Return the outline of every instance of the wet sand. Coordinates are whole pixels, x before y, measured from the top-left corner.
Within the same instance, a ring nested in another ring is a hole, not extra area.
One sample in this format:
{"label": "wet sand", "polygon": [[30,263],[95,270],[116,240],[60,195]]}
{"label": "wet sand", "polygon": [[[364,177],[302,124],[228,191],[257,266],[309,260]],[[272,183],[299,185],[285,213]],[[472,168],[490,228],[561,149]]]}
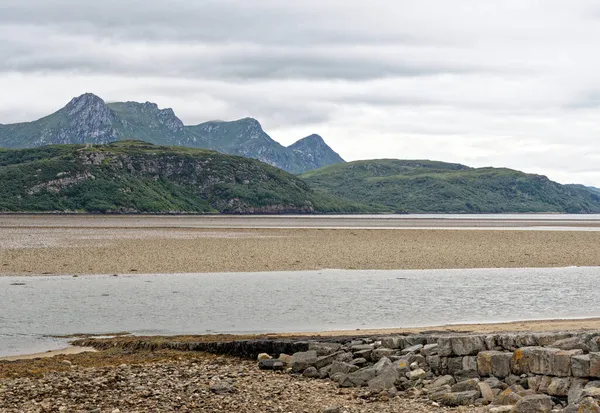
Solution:
{"label": "wet sand", "polygon": [[31,360],[45,358],[51,358],[57,356],[70,355],[74,355],[83,353],[88,352],[97,352],[96,348],[88,347],[71,346],[63,349],[53,350],[45,352],[39,353],[20,355],[14,356],[0,357],[0,361],[10,361],[27,360]]}
{"label": "wet sand", "polygon": [[[496,229],[451,229],[439,227],[428,229],[404,228],[387,229],[319,228],[220,228],[210,227],[216,218],[183,217],[73,216],[15,216],[0,216],[0,275],[94,274],[273,271],[278,270],[356,269],[412,269],[600,266],[600,232],[576,230],[548,231],[531,229],[521,230],[508,226],[502,231],[501,220],[495,221]],[[218,217],[219,221],[229,220],[231,226],[264,222],[298,223],[294,217],[244,217],[240,220]],[[418,220],[412,224],[419,227],[424,223]],[[386,221],[369,219],[364,222]],[[338,218],[333,218],[326,222],[335,222]],[[312,220],[301,216],[300,220]]]}

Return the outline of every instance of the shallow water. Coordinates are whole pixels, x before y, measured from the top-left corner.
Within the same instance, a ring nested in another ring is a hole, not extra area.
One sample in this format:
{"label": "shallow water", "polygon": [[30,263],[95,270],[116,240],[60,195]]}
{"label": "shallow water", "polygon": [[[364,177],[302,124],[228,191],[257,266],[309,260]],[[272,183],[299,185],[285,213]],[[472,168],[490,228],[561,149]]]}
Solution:
{"label": "shallow water", "polygon": [[553,269],[508,269],[355,271],[339,270],[264,273],[136,275],[114,277],[106,275],[98,276],[0,277],[0,356],[37,352],[60,347],[65,342],[46,336],[82,333],[96,334],[125,331],[137,334],[176,334],[292,332],[345,329],[428,326],[454,323],[510,321],[532,319],[590,317],[600,316],[597,300],[600,295],[600,267],[580,267]]}

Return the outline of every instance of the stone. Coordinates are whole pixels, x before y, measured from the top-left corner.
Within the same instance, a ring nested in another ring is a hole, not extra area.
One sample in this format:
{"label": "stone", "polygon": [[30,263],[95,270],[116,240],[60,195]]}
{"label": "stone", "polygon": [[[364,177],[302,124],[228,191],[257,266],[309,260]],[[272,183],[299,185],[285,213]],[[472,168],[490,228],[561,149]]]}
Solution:
{"label": "stone", "polygon": [[484,382],[490,386],[490,388],[495,389],[499,389],[501,386],[501,382],[498,378],[494,377],[489,377],[484,380]]}
{"label": "stone", "polygon": [[392,367],[393,363],[386,357],[382,357],[377,363],[372,366],[375,370],[377,375],[379,375],[381,371],[385,368],[390,367]]}
{"label": "stone", "polygon": [[318,370],[319,374],[319,378],[322,379],[329,377],[329,373],[331,368],[331,366],[326,366]]}
{"label": "stone", "polygon": [[211,384],[209,388],[211,392],[212,392],[216,394],[223,394],[236,392],[234,387],[231,383],[224,381],[218,381],[212,384]]}
{"label": "stone", "polygon": [[560,350],[551,354],[551,358],[550,375],[562,377],[566,377],[571,376],[571,368],[572,364],[571,360],[573,356],[583,355],[583,350],[577,349],[573,350]]}
{"label": "stone", "polygon": [[369,362],[364,358],[358,358],[351,361],[350,364],[360,367],[366,366],[365,365]]}
{"label": "stone", "polygon": [[396,350],[385,348],[379,348],[374,350],[373,350],[371,354],[371,359],[373,362],[377,362],[379,360],[383,358],[388,358],[391,356],[396,354]]}
{"label": "stone", "polygon": [[415,345],[401,350],[401,354],[406,355],[412,353],[416,353],[420,351],[420,350],[425,347],[421,344],[417,344]]}
{"label": "stone", "polygon": [[456,383],[454,377],[449,375],[445,375],[437,378],[431,383],[429,385],[425,386],[430,389],[435,389],[444,386],[448,385],[451,386]]}
{"label": "stone", "polygon": [[458,336],[450,338],[452,349],[452,354],[459,356],[468,356],[477,355],[481,351],[486,351],[485,336],[474,335],[476,336]]}
{"label": "stone", "polygon": [[408,360],[406,359],[402,359],[395,361],[393,364],[394,366],[399,372],[404,373],[409,371],[410,369],[410,364]]}
{"label": "stone", "polygon": [[477,371],[477,357],[475,356],[465,356],[464,358],[463,356],[462,366],[462,370],[471,371]]}
{"label": "stone", "polygon": [[309,367],[314,366],[317,361],[318,357],[316,350],[310,350],[305,352],[298,352],[293,354],[292,359],[291,366],[293,372],[298,373],[302,372]]}
{"label": "stone", "polygon": [[590,354],[589,352],[590,360],[590,377],[600,377],[600,352],[591,352]]}
{"label": "stone", "polygon": [[340,353],[332,353],[332,354],[320,357],[319,356],[314,364],[315,369],[320,369],[324,367],[333,363],[337,358]]}
{"label": "stone", "polygon": [[316,368],[317,367],[309,367],[301,374],[305,377],[310,378],[318,378],[320,377],[319,372]]}
{"label": "stone", "polygon": [[265,360],[272,359],[272,358],[269,354],[265,353],[260,353],[257,358],[258,361],[263,360]]}
{"label": "stone", "polygon": [[339,383],[341,387],[360,387],[365,385],[372,379],[376,377],[376,373],[375,369],[371,368],[364,368],[347,375],[343,381]]}
{"label": "stone", "polygon": [[571,378],[567,377],[553,377],[550,384],[548,387],[547,394],[554,396],[559,396],[563,397],[568,396],[569,390],[571,386]]}
{"label": "stone", "polygon": [[277,359],[263,359],[258,362],[258,365],[259,369],[264,370],[283,370],[285,369],[287,365],[284,361]]}
{"label": "stone", "polygon": [[443,398],[445,394],[450,393],[451,393],[451,387],[448,385],[443,385],[441,386],[431,390],[428,395],[429,399],[438,402],[442,401]]}
{"label": "stone", "polygon": [[400,376],[396,369],[390,364],[381,370],[376,377],[368,381],[368,386],[370,390],[378,392],[389,389],[394,388]]}
{"label": "stone", "polygon": [[541,376],[540,379],[538,389],[537,391],[541,393],[547,393],[552,380],[552,378],[548,376]]}
{"label": "stone", "polygon": [[510,413],[514,407],[515,406],[509,405],[507,406],[500,406],[492,407],[489,409],[489,413]]}
{"label": "stone", "polygon": [[462,381],[455,384],[451,386],[452,392],[462,392],[472,390],[477,390],[478,392],[479,388],[478,386],[479,380],[477,379],[467,379],[469,380]]}
{"label": "stone", "polygon": [[518,403],[522,398],[522,397],[517,394],[512,388],[508,388],[497,395],[494,399],[493,404],[498,405],[514,405]]}
{"label": "stone", "polygon": [[336,360],[330,365],[329,376],[331,377],[336,374],[339,373],[346,374],[344,375],[349,374],[355,371],[359,370],[359,367],[346,363],[341,362]]}
{"label": "stone", "polygon": [[371,356],[373,350],[369,349],[367,350],[363,350],[355,352],[352,357],[357,358],[363,358],[368,360],[372,357]]}
{"label": "stone", "polygon": [[317,352],[317,356],[321,357],[336,353],[340,351],[342,346],[338,343],[313,342],[309,342],[308,351],[313,350]]}
{"label": "stone", "polygon": [[553,407],[552,399],[546,395],[531,395],[523,398],[516,404],[511,413],[550,413]]}
{"label": "stone", "polygon": [[495,335],[486,335],[484,339],[487,351],[488,350],[495,350],[495,349],[497,346],[497,336]]}
{"label": "stone", "polygon": [[576,404],[581,400],[584,388],[587,383],[587,380],[579,379],[572,379],[571,386],[568,392],[568,404]]}
{"label": "stone", "polygon": [[596,400],[592,398],[585,398],[579,405],[576,411],[576,413],[600,413],[600,406]]}
{"label": "stone", "polygon": [[551,347],[556,348],[563,350],[569,350],[580,349],[589,352],[589,346],[585,342],[584,338],[580,336],[574,336],[572,337],[564,338],[557,341],[551,344]]}
{"label": "stone", "polygon": [[545,375],[554,375],[552,370],[553,366],[556,362],[555,355],[562,350],[552,348],[536,347],[525,347],[514,350],[511,365],[512,363],[511,369],[513,373],[518,375],[531,373]]}
{"label": "stone", "polygon": [[575,377],[590,377],[590,355],[589,354],[585,355],[576,355],[571,358],[571,365],[572,375]]}
{"label": "stone", "polygon": [[457,382],[466,381],[464,380],[473,379],[478,379],[480,378],[477,372],[478,371],[468,370],[460,370],[453,373],[454,377]]}
{"label": "stone", "polygon": [[426,358],[426,362],[429,366],[434,372],[438,372],[441,368],[441,357],[437,355],[433,355],[435,356],[427,356]]}
{"label": "stone", "polygon": [[381,343],[382,341],[382,346],[387,348],[394,349],[399,349],[403,347],[404,342],[403,337],[399,336],[389,336],[391,337],[386,337],[382,338]]}
{"label": "stone", "polygon": [[421,353],[425,356],[432,356],[437,355],[439,345],[436,343],[432,344],[428,344],[424,346],[421,350]]}
{"label": "stone", "polygon": [[330,407],[326,407],[323,411],[323,413],[341,413],[342,411],[342,407],[338,406],[328,406]]}
{"label": "stone", "polygon": [[484,382],[478,382],[477,385],[482,398],[488,403],[494,402],[493,401],[495,397],[495,396],[492,390],[488,383]]}
{"label": "stone", "polygon": [[373,344],[355,344],[357,345],[352,345],[350,348],[353,353],[360,351],[368,350],[372,350],[371,351],[375,348]]}
{"label": "stone", "polygon": [[450,357],[452,358],[448,358],[448,373],[452,374],[458,371],[462,370],[463,364],[462,357]]}
{"label": "stone", "polygon": [[406,377],[410,380],[418,380],[423,379],[427,377],[427,372],[426,372],[422,369],[416,369],[418,370],[411,371],[407,373],[406,372]]}
{"label": "stone", "polygon": [[477,368],[480,375],[485,377],[490,376],[503,378],[509,376],[511,372],[511,361],[514,353],[495,351],[483,351],[477,354]]}
{"label": "stone", "polygon": [[292,356],[284,353],[281,353],[278,358],[280,360],[286,363],[286,365],[291,366],[292,358]]}
{"label": "stone", "polygon": [[596,380],[592,381],[589,381],[585,386],[586,390],[588,388],[596,388],[600,387],[600,381]]}
{"label": "stone", "polygon": [[479,398],[479,392],[472,390],[471,391],[447,393],[442,396],[440,400],[441,403],[447,406],[453,407],[456,406],[466,406],[475,404],[475,400]]}
{"label": "stone", "polygon": [[600,399],[600,388],[584,388],[583,392],[582,393],[582,397],[591,397],[596,399]]}

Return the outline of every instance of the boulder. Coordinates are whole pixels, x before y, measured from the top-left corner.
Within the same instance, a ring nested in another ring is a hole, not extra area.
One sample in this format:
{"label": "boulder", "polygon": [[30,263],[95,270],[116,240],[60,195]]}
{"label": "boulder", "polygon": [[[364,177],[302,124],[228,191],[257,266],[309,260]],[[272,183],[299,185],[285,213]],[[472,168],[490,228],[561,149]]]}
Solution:
{"label": "boulder", "polygon": [[357,345],[352,345],[350,348],[353,353],[360,351],[369,350],[374,350],[375,346],[372,344],[355,344]]}
{"label": "boulder", "polygon": [[539,382],[538,389],[537,391],[541,393],[547,393],[550,385],[552,381],[552,378],[548,376],[541,376]]}
{"label": "boulder", "polygon": [[581,379],[572,379],[571,386],[568,392],[568,404],[576,404],[581,400],[584,388],[587,383],[587,380]]}
{"label": "boulder", "polygon": [[368,360],[371,358],[371,355],[373,351],[372,349],[366,349],[368,350],[363,350],[352,353],[354,358],[364,358]]}
{"label": "boulder", "polygon": [[514,351],[511,363],[512,364],[511,369],[513,373],[518,375],[531,373],[545,375],[554,375],[552,369],[555,358],[554,355],[562,350],[557,349],[540,347],[523,347]]}
{"label": "boulder", "polygon": [[283,370],[285,369],[287,365],[284,361],[277,359],[263,359],[258,362],[258,365],[259,369],[264,370]]}
{"label": "boulder", "polygon": [[359,387],[364,386],[372,379],[376,377],[376,373],[375,369],[371,368],[364,368],[349,374],[340,382],[340,387]]}
{"label": "boulder", "polygon": [[577,409],[573,412],[580,413],[600,413],[600,406],[596,400],[592,398],[585,398],[577,407]]}
{"label": "boulder", "polygon": [[324,367],[333,363],[341,353],[332,353],[332,354],[324,356],[318,357],[314,365],[317,369],[320,369]]}
{"label": "boulder", "polygon": [[482,351],[477,356],[477,367],[478,371],[481,376],[491,376],[503,378],[509,376],[511,372],[511,362],[513,355],[513,353],[495,351]]}
{"label": "boulder", "polygon": [[577,349],[573,350],[561,350],[552,353],[550,363],[551,361],[550,370],[550,375],[562,377],[566,377],[571,376],[572,357],[575,356],[583,355],[583,350]]}
{"label": "boulder", "polygon": [[563,397],[568,396],[569,390],[571,386],[571,377],[554,377],[551,381],[550,385],[549,385],[546,393],[552,396],[558,396]]}
{"label": "boulder", "polygon": [[451,386],[455,384],[455,380],[452,376],[448,375],[447,375],[436,378],[433,382],[426,386],[429,389],[435,389],[446,385]]}
{"label": "boulder", "polygon": [[462,381],[455,384],[451,386],[452,392],[462,392],[471,390],[475,390],[479,391],[479,380],[477,379],[467,379],[469,380]]}
{"label": "boulder", "polygon": [[494,402],[493,401],[495,396],[489,384],[485,382],[478,382],[477,385],[482,398],[488,403]]}
{"label": "boulder", "polygon": [[489,377],[484,380],[484,382],[490,386],[490,388],[494,389],[498,389],[501,388],[501,382],[498,378],[494,377]]}
{"label": "boulder", "polygon": [[309,367],[302,373],[304,377],[311,378],[320,378],[320,376],[319,372],[316,368],[311,366],[312,367]]}
{"label": "boulder", "polygon": [[428,364],[432,371],[437,372],[439,372],[441,368],[441,357],[437,355],[433,355],[435,356],[427,356],[426,359],[426,363]]}
{"label": "boulder", "polygon": [[462,362],[462,370],[469,371],[477,371],[477,357],[475,356],[464,356]]}
{"label": "boulder", "polygon": [[480,378],[477,372],[478,371],[468,370],[460,370],[453,373],[454,377],[457,382],[466,381],[464,380],[473,379],[478,379]]}
{"label": "boulder", "polygon": [[319,378],[322,379],[329,377],[329,374],[331,366],[329,365],[330,366],[326,366],[320,369],[319,370]]}
{"label": "boulder", "polygon": [[396,350],[385,348],[377,348],[372,351],[371,356],[371,360],[375,362],[383,358],[388,358],[391,356],[396,354]]}
{"label": "boulder", "polygon": [[517,394],[512,388],[508,388],[497,395],[494,399],[493,404],[496,405],[514,405],[518,403],[522,398],[522,397]]}
{"label": "boulder", "polygon": [[437,355],[439,345],[436,343],[432,344],[428,344],[424,346],[421,350],[421,353],[425,356],[432,356]]}
{"label": "boulder", "polygon": [[339,352],[342,346],[338,343],[313,342],[309,342],[308,350],[316,350],[318,357],[326,356],[335,353]]}
{"label": "boulder", "polygon": [[438,340],[438,354],[442,356],[465,356],[476,355],[481,351],[486,350],[485,336],[473,335],[465,335],[461,336],[456,336],[440,337]]}
{"label": "boulder", "polygon": [[411,371],[407,373],[406,372],[406,377],[410,380],[419,380],[423,379],[427,377],[427,372],[426,372],[422,369],[416,369],[418,370]]}
{"label": "boulder", "polygon": [[278,358],[280,360],[286,363],[286,365],[291,366],[292,360],[292,356],[284,353],[281,353]]}
{"label": "boulder", "polygon": [[589,354],[585,355],[576,355],[571,358],[571,365],[572,375],[575,377],[590,377],[590,355]]}
{"label": "boulder", "polygon": [[360,367],[362,367],[369,363],[368,362],[365,358],[356,358],[349,363],[351,364]]}
{"label": "boulder", "polygon": [[318,357],[316,350],[310,350],[305,352],[298,352],[293,354],[292,357],[291,367],[293,372],[298,373],[302,372],[309,367],[314,366],[317,361]]}
{"label": "boulder", "polygon": [[452,358],[448,358],[448,374],[452,374],[463,369],[463,357],[450,357]]}
{"label": "boulder", "polygon": [[600,388],[584,388],[583,392],[582,393],[582,397],[591,397],[595,399],[600,399]]}
{"label": "boulder", "polygon": [[377,363],[372,366],[375,370],[377,375],[379,375],[382,370],[387,367],[392,367],[393,363],[386,357],[382,357]]}
{"label": "boulder", "polygon": [[329,375],[331,377],[334,375],[339,373],[344,374],[349,374],[360,369],[358,367],[354,365],[338,361],[334,361],[330,366]]}
{"label": "boulder", "polygon": [[403,347],[404,341],[403,337],[399,336],[391,336],[389,337],[385,337],[381,340],[383,347],[389,348],[392,349],[399,349]]}
{"label": "boulder", "polygon": [[589,353],[590,359],[590,377],[600,377],[600,352],[591,352],[593,353]]}
{"label": "boulder", "polygon": [[376,392],[380,392],[388,389],[395,388],[400,376],[396,369],[390,364],[385,367],[378,372],[376,377],[368,381],[368,385],[369,389]]}
{"label": "boulder", "polygon": [[401,350],[401,354],[406,355],[406,354],[415,353],[419,352],[424,346],[421,344],[417,344],[415,345]]}
{"label": "boulder", "polygon": [[451,387],[448,385],[443,385],[431,390],[428,395],[429,399],[436,402],[440,402],[443,398],[445,394],[450,393],[451,393]]}
{"label": "boulder", "polygon": [[450,407],[459,406],[464,406],[473,405],[480,395],[478,391],[472,390],[471,391],[446,393],[440,398],[440,402],[445,405]]}
{"label": "boulder", "polygon": [[589,352],[590,351],[589,347],[585,341],[584,337],[578,336],[574,336],[572,337],[564,338],[557,341],[551,344],[551,347],[556,348],[563,350],[569,350],[580,349],[584,351]]}
{"label": "boulder", "polygon": [[523,398],[516,404],[512,411],[514,413],[548,413],[552,411],[553,405],[552,400],[549,396],[545,395],[531,395]]}

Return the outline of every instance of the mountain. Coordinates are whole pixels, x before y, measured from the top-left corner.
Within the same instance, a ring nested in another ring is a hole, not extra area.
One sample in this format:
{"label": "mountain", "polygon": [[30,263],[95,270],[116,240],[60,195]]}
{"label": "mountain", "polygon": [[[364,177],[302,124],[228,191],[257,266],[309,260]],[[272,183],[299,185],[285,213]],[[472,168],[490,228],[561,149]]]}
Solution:
{"label": "mountain", "polygon": [[106,103],[99,97],[91,93],[87,93],[71,100],[65,107],[50,115],[32,122],[4,125],[0,125],[0,147],[19,149],[35,147],[52,144],[104,144],[115,141],[126,140],[140,140],[160,145],[185,146],[215,150],[223,153],[243,156],[253,158],[293,173],[299,173],[344,161],[317,135],[302,139],[289,147],[283,146],[266,134],[257,120],[249,118],[229,122],[214,121],[192,126],[185,126],[172,109],[159,109],[155,103],[122,102]]}
{"label": "mountain", "polygon": [[[361,208],[350,203],[313,190],[301,179],[284,171],[253,159],[223,154],[209,150],[159,146],[139,141],[122,141],[103,145],[54,145],[22,150],[0,150],[0,211],[74,211],[97,212],[203,212],[249,213],[361,212]],[[171,127],[160,123],[156,128]],[[109,129],[98,128],[103,133]]]}
{"label": "mountain", "polygon": [[314,188],[356,202],[368,205],[375,210],[417,213],[476,213],[529,212],[600,213],[600,194],[586,188],[556,183],[546,177],[503,168],[472,168],[463,165],[423,160],[400,160],[384,159],[353,162],[326,167],[300,175]]}

